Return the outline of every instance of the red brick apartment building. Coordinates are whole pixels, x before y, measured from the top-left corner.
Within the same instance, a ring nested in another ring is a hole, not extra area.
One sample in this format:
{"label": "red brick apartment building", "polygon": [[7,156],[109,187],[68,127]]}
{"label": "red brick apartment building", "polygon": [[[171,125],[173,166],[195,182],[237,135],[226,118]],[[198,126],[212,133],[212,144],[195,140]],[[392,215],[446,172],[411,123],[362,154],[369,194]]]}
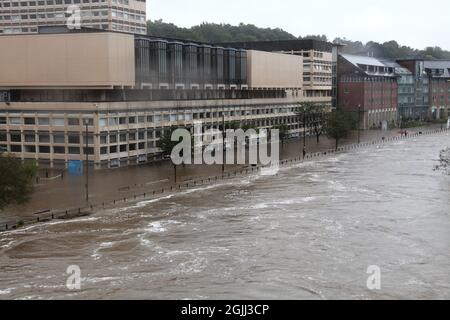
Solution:
{"label": "red brick apartment building", "polygon": [[360,112],[361,128],[367,129],[381,126],[384,121],[391,125],[395,124],[398,118],[398,90],[397,79],[394,68],[385,64],[376,58],[370,57],[342,54],[339,57],[338,70],[338,105],[346,111]]}

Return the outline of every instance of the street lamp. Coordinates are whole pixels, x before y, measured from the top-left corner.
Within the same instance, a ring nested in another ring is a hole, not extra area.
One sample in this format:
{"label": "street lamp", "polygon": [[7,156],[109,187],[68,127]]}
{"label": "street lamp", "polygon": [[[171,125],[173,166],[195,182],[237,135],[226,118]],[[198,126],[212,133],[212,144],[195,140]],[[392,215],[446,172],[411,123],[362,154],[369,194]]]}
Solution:
{"label": "street lamp", "polygon": [[225,108],[224,108],[222,116],[222,141],[223,139],[222,146],[223,159],[222,168],[222,177],[224,177],[225,170],[226,152],[226,145],[225,141],[226,137],[226,132],[225,113]]}
{"label": "street lamp", "polygon": [[89,118],[85,118],[84,120],[85,130],[85,152],[84,150],[85,155],[86,179],[85,189],[86,197],[86,203],[89,203],[89,162],[88,143],[88,137],[89,131],[88,133],[89,121],[90,120]]}
{"label": "street lamp", "polygon": [[307,131],[306,124],[306,108],[304,105],[303,110],[303,130],[304,128],[303,137],[303,159],[305,158],[306,154],[306,129]]}
{"label": "street lamp", "polygon": [[358,144],[360,144],[361,140],[361,106],[359,103],[358,108]]}

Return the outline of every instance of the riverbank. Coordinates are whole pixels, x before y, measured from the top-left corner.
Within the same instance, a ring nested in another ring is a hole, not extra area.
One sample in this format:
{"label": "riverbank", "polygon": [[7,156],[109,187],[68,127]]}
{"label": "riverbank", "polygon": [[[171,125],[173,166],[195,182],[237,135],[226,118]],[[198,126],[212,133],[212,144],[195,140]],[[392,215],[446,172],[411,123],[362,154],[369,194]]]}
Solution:
{"label": "riverbank", "polygon": [[[12,208],[7,212],[0,213],[0,230],[5,230],[38,222],[47,221],[54,219],[66,219],[89,214],[97,210],[116,206],[120,203],[138,200],[151,199],[166,194],[199,186],[219,183],[224,180],[259,172],[262,167],[236,166],[227,166],[223,177],[221,170],[222,166],[180,166],[177,170],[177,183],[173,180],[174,171],[172,165],[165,163],[99,172],[94,172],[90,178],[90,202],[86,205],[83,192],[84,177],[75,177],[65,176],[64,179],[51,181],[37,187],[33,198],[27,206]],[[438,127],[429,127],[411,129],[408,137],[401,137],[397,129],[386,132],[375,130],[361,133],[361,144],[354,143],[357,133],[342,142],[342,146],[336,152],[333,148],[335,142],[323,137],[318,145],[313,137],[307,138],[307,152],[306,161],[311,161],[338,152],[347,152],[359,148],[381,144],[400,139],[418,137],[420,131],[424,134],[435,134],[441,132]],[[302,141],[288,141],[281,150],[281,166],[287,166],[304,160],[300,154],[302,149]]]}

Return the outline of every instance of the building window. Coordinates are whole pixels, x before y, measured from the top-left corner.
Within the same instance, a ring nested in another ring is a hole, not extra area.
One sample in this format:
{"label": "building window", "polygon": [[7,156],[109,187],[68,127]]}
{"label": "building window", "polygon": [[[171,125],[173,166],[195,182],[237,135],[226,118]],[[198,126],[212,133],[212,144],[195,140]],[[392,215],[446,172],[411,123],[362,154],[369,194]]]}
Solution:
{"label": "building window", "polygon": [[38,118],[38,124],[41,125],[50,125],[50,121],[49,118]]}
{"label": "building window", "polygon": [[65,136],[60,134],[56,135],[54,135],[53,138],[54,143],[63,144],[65,143]]}
{"label": "building window", "polygon": [[34,125],[35,123],[35,118],[25,118],[24,121],[25,125]]}
{"label": "building window", "polygon": [[22,152],[22,147],[19,145],[11,145],[10,148],[11,152],[15,152],[19,153]]}
{"label": "building window", "polygon": [[34,146],[24,146],[24,152],[27,153],[36,153],[36,147]]}
{"label": "building window", "polygon": [[40,153],[49,154],[50,152],[50,147],[48,146],[39,146],[39,151]]}
{"label": "building window", "polygon": [[80,139],[79,135],[69,135],[68,138],[68,143],[71,144],[78,144],[80,143]]}
{"label": "building window", "polygon": [[35,135],[33,134],[26,134],[25,137],[25,141],[26,143],[30,143],[35,142]]}
{"label": "building window", "polygon": [[21,125],[22,123],[22,119],[19,117],[13,117],[9,118],[9,123],[12,125]]}
{"label": "building window", "polygon": [[119,125],[126,125],[127,123],[126,117],[120,117],[119,120]]}
{"label": "building window", "polygon": [[80,124],[80,122],[78,118],[69,118],[68,121],[68,125],[71,126],[79,126]]}
{"label": "building window", "polygon": [[55,126],[63,126],[65,125],[65,121],[64,118],[53,118],[52,120],[52,124]]}
{"label": "building window", "polygon": [[100,118],[99,121],[99,125],[100,127],[104,127],[107,126],[107,119],[105,118]]}
{"label": "building window", "polygon": [[94,154],[94,148],[90,147],[86,148],[87,147],[83,148],[83,154],[92,155]]}
{"label": "building window", "polygon": [[46,134],[40,134],[39,137],[39,142],[42,143],[50,143],[50,136]]}
{"label": "building window", "polygon": [[65,154],[65,147],[59,146],[55,146],[54,148],[53,146],[54,153],[57,154]]}
{"label": "building window", "polygon": [[80,148],[78,147],[69,147],[68,149],[68,153],[71,154],[75,154],[79,155],[80,153]]}
{"label": "building window", "polygon": [[21,140],[21,134],[19,133],[11,133],[10,136],[10,141],[13,142],[21,142],[22,138]]}

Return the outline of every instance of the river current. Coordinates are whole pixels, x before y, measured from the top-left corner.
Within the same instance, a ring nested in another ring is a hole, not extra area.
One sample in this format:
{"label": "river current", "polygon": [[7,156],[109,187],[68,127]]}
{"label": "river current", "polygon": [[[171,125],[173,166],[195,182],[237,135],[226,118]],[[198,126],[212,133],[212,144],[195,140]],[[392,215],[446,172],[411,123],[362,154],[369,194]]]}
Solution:
{"label": "river current", "polygon": [[[52,222],[0,234],[0,299],[306,299],[450,299],[450,177],[433,170],[439,151],[450,144],[450,135],[441,134],[396,142],[329,157],[282,169],[277,176],[250,176],[226,181],[221,184],[195,189],[97,212],[91,216],[73,220]],[[81,273],[81,290],[67,289],[67,268],[73,265],[79,266]],[[367,283],[369,266],[378,266],[381,272],[381,290],[368,290]]]}

